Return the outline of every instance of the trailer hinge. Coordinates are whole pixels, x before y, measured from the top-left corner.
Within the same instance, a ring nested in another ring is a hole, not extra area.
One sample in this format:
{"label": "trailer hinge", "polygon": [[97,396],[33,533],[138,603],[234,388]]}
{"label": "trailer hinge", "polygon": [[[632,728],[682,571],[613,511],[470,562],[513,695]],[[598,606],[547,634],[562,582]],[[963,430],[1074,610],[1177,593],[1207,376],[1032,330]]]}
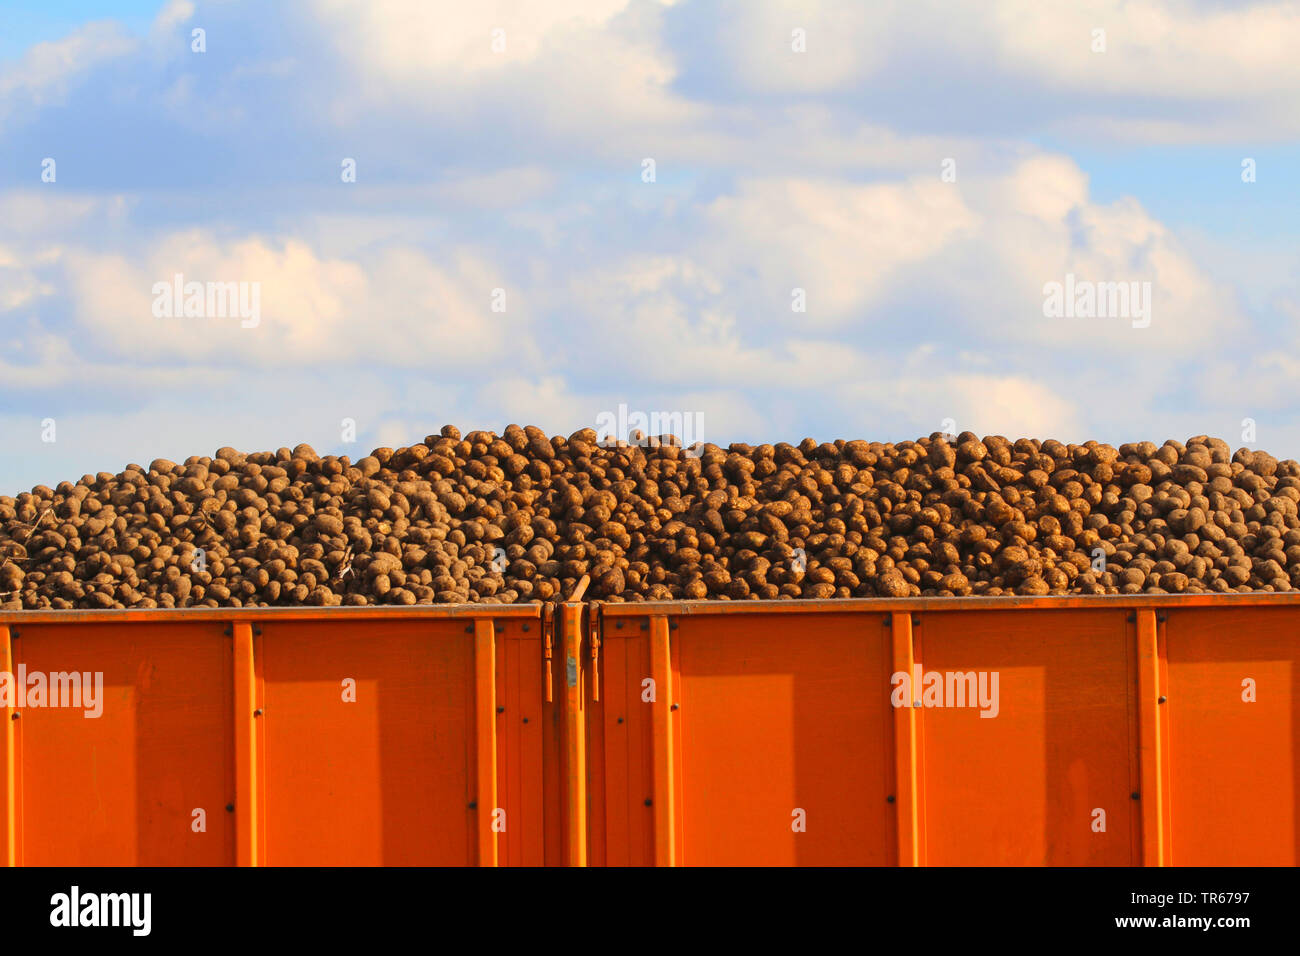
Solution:
{"label": "trailer hinge", "polygon": [[599,669],[599,652],[601,643],[600,614],[600,603],[592,602],[588,607],[588,642],[590,653],[592,700],[598,702],[600,698]]}
{"label": "trailer hinge", "polygon": [[543,606],[542,613],[542,630],[544,694],[544,701],[548,703],[553,702],[553,675],[552,668],[554,645],[554,623],[553,614],[554,606],[548,603]]}

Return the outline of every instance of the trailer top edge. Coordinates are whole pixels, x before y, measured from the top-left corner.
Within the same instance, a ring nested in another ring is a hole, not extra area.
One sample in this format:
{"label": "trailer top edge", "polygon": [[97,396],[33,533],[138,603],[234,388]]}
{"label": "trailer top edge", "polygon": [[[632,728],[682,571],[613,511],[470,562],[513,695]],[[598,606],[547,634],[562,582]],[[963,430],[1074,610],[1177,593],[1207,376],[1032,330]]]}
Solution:
{"label": "trailer top edge", "polygon": [[457,618],[478,620],[499,618],[536,619],[541,618],[544,604],[463,604],[399,606],[323,607],[219,608],[149,609],[92,609],[9,611],[0,613],[0,626],[45,623],[97,622],[104,623],[150,623],[205,620],[237,623],[271,620],[305,621],[310,620],[409,620]]}
{"label": "trailer top edge", "polygon": [[[1186,608],[1300,606],[1300,592],[1253,592],[1245,593],[1178,595],[1081,595],[832,599],[820,600],[612,602],[592,601],[577,605],[598,604],[605,616],[630,617],[653,615],[697,615],[947,611],[977,610]],[[144,609],[94,609],[10,611],[0,612],[0,625],[83,622],[134,623],[209,620],[233,622],[271,620],[491,619],[496,618],[539,619],[547,605],[539,603],[499,605],[471,604],[401,606]]]}
{"label": "trailer top edge", "polygon": [[1254,592],[1221,594],[1010,596],[833,599],[817,600],[614,602],[599,602],[604,616],[627,617],[654,615],[715,615],[757,613],[891,612],[1038,609],[1076,609],[1109,607],[1113,609],[1269,606],[1300,606],[1300,592]]}

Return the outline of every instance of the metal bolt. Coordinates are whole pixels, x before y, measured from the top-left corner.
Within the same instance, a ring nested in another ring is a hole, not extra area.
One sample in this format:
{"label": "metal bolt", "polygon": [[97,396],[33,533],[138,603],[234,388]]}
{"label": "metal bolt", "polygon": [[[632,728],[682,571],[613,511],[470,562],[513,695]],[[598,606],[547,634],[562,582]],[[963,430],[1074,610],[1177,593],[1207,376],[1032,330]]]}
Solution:
{"label": "metal bolt", "polygon": [[615,622],[615,628],[618,629],[622,629],[623,627],[623,621],[620,620]]}
{"label": "metal bolt", "polygon": [[523,719],[523,723],[527,723],[529,722],[529,718],[528,717],[524,717]]}
{"label": "metal bolt", "polygon": [[233,804],[227,804],[225,808],[227,812],[234,812],[235,808]]}
{"label": "metal bolt", "polygon": [[649,621],[643,621],[640,626],[640,629],[644,631],[649,629]]}
{"label": "metal bolt", "polygon": [[505,712],[505,710],[504,706],[498,706],[496,710],[497,713],[500,714]]}
{"label": "metal bolt", "polygon": [[1131,795],[1131,799],[1135,800],[1139,800],[1140,796],[1138,792],[1133,792]]}
{"label": "metal bolt", "polygon": [[644,806],[648,807],[652,806],[652,799],[650,798],[646,798],[644,802]]}
{"label": "metal bolt", "polygon": [[673,704],[672,704],[670,710],[675,711],[679,709],[679,704],[675,703]]}
{"label": "metal bolt", "polygon": [[466,633],[472,633],[473,631],[473,626],[472,624],[470,625],[466,625],[465,630]]}
{"label": "metal bolt", "polygon": [[1168,697],[1161,695],[1158,699],[1158,704],[1162,704],[1166,703]]}
{"label": "metal bolt", "polygon": [[891,794],[886,797],[887,802],[891,804],[895,802],[895,796]]}
{"label": "metal bolt", "polygon": [[522,630],[527,633],[530,629],[530,626],[527,622],[522,625]]}
{"label": "metal bolt", "polygon": [[468,805],[469,810],[470,809],[476,809],[477,805],[476,801],[471,801]]}
{"label": "metal bolt", "polygon": [[618,717],[617,719],[617,723],[621,725],[624,721],[624,717]]}
{"label": "metal bolt", "polygon": [[254,717],[259,717],[263,715],[263,710],[260,708],[254,710]]}
{"label": "metal bolt", "polygon": [[16,711],[11,714],[11,720],[18,720],[20,717],[20,711]]}

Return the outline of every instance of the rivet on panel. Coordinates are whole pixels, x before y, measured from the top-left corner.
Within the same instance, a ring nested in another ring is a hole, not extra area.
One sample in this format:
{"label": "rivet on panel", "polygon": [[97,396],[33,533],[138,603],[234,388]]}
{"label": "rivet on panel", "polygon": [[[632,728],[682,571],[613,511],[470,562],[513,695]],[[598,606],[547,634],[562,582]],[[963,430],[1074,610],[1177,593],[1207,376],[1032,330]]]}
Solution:
{"label": "rivet on panel", "polygon": [[620,620],[615,622],[615,628],[618,629],[622,629],[623,627],[623,621]]}
{"label": "rivet on panel", "polygon": [[529,623],[524,623],[522,626],[522,630],[527,633],[530,629]]}
{"label": "rivet on panel", "polygon": [[225,808],[227,812],[234,812],[235,808],[233,804],[226,804]]}
{"label": "rivet on panel", "polygon": [[1131,795],[1131,800],[1139,800],[1141,795],[1137,792],[1133,792]]}
{"label": "rivet on panel", "polygon": [[15,711],[11,716],[11,720],[18,720],[21,715],[19,711]]}
{"label": "rivet on panel", "polygon": [[679,708],[679,704],[675,703],[673,703],[670,709],[673,711],[677,711]]}
{"label": "rivet on panel", "polygon": [[652,806],[653,802],[651,798],[646,798],[644,802],[644,806],[648,807]]}
{"label": "rivet on panel", "polygon": [[620,724],[624,723],[624,718],[622,717],[618,717],[617,719],[617,723]]}
{"label": "rivet on panel", "polygon": [[468,809],[476,809],[477,805],[476,801],[472,801],[468,803]]}
{"label": "rivet on panel", "polygon": [[1158,699],[1158,704],[1162,704],[1166,703],[1168,697],[1161,695]]}
{"label": "rivet on panel", "polygon": [[261,717],[263,714],[263,709],[257,708],[254,712],[254,717]]}
{"label": "rivet on panel", "polygon": [[895,803],[895,796],[891,794],[886,797],[887,803]]}

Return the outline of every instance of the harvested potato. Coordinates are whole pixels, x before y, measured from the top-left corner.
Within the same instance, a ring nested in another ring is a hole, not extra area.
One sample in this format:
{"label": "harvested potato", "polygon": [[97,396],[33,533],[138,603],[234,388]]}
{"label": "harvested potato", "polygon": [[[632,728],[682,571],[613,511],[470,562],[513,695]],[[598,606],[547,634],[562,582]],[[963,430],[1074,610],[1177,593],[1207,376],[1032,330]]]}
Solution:
{"label": "harvested potato", "polygon": [[889,444],[856,441],[706,445],[693,457],[668,435],[647,443],[601,446],[590,428],[564,438],[511,424],[502,434],[445,427],[416,446],[378,449],[357,461],[318,454],[307,445],[245,455],[229,447],[179,463],[164,459],[0,499],[0,606],[9,609],[137,607],[509,603],[561,599],[589,574],[588,596],[610,601],[823,599],[872,596],[1186,593],[1294,589],[1300,582],[1300,465],[1210,438],[1112,446],[963,435]]}

